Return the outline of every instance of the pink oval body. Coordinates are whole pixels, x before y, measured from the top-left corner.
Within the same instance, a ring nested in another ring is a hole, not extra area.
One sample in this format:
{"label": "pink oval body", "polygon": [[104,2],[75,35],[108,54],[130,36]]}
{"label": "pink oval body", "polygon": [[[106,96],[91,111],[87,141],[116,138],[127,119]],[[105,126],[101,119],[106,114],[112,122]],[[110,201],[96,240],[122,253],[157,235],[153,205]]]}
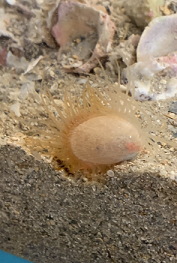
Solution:
{"label": "pink oval body", "polygon": [[115,164],[123,161],[132,159],[140,152],[142,148],[142,144],[139,132],[131,123],[117,116],[111,115],[106,116],[101,116],[90,119],[82,123],[75,128],[72,132],[70,138],[71,149],[76,157],[81,160],[88,163],[108,165]]}

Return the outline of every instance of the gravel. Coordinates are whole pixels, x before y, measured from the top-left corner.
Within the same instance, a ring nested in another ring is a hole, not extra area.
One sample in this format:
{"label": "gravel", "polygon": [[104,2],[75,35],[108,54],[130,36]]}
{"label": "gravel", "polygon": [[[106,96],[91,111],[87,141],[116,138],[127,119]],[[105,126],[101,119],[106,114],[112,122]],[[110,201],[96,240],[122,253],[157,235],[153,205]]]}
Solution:
{"label": "gravel", "polygon": [[122,262],[126,263],[133,262],[159,262],[177,262],[177,199],[176,182],[161,177],[156,173],[149,172],[141,173],[115,171],[114,177],[108,176],[104,184],[94,183],[85,183],[81,180],[67,178],[63,173],[54,171],[51,166],[43,161],[36,161],[34,157],[27,154],[21,148],[6,144],[0,148],[0,172],[1,176],[0,191],[0,248],[37,263],[51,262],[55,263],[78,262]]}

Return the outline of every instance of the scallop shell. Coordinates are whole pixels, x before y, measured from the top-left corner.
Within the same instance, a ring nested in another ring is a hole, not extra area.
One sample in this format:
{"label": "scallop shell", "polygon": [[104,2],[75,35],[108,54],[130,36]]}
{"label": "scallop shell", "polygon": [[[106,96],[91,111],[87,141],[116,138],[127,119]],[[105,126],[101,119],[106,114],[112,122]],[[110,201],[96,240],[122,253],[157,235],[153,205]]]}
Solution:
{"label": "scallop shell", "polygon": [[174,15],[159,17],[153,20],[149,25],[144,31],[140,39],[137,50],[137,57],[138,61],[141,61],[146,59],[149,57],[159,57],[166,56],[170,53],[176,51],[177,51],[177,29],[176,31],[177,25],[177,14],[174,14]]}
{"label": "scallop shell", "polygon": [[164,2],[163,0],[137,0],[131,1],[126,0],[124,4],[125,11],[132,21],[135,22],[138,27],[143,28],[148,25],[150,21],[156,17],[160,16],[161,14],[160,10],[160,6],[163,6]]}
{"label": "scallop shell", "polygon": [[139,152],[141,148],[141,142],[140,135],[137,129],[129,122],[117,116],[111,116],[101,116],[90,119],[84,122],[75,128],[72,133],[70,138],[71,148],[76,157],[81,160],[87,163],[108,165],[118,163],[125,160],[129,160],[135,157]]}

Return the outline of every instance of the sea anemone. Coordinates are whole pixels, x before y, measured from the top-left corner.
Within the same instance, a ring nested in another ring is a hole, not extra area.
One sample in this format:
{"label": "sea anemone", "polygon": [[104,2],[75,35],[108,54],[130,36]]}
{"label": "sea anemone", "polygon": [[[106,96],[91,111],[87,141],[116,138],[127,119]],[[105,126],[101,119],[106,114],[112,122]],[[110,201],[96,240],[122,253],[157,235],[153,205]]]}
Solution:
{"label": "sea anemone", "polygon": [[73,94],[67,89],[64,96],[64,106],[61,110],[58,106],[48,90],[38,97],[38,109],[40,104],[44,110],[45,117],[39,122],[45,126],[44,130],[37,128],[37,133],[41,137],[27,137],[26,144],[34,150],[36,146],[39,151],[39,146],[47,151],[47,154],[53,157],[61,163],[72,172],[79,170],[85,171],[91,174],[100,172],[104,172],[120,162],[134,158],[143,149],[144,145],[143,135],[141,131],[141,125],[138,119],[135,115],[136,109],[134,99],[126,94],[122,93],[118,86],[116,89],[111,86],[99,89],[93,88],[88,84],[80,96]]}

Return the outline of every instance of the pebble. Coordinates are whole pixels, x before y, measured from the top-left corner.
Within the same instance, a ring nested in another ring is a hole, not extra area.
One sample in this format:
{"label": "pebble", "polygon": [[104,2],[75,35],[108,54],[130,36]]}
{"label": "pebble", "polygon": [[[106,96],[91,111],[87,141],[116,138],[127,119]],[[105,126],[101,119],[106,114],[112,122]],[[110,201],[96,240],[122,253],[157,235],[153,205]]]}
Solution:
{"label": "pebble", "polygon": [[166,177],[167,175],[167,171],[163,170],[160,170],[160,175]]}
{"label": "pebble", "polygon": [[102,69],[99,67],[95,67],[94,69],[94,73],[98,75],[100,75],[102,73]]}
{"label": "pebble", "polygon": [[112,170],[108,170],[107,172],[107,176],[112,177],[114,177],[114,172]]}
{"label": "pebble", "polygon": [[168,82],[164,79],[161,79],[160,82],[160,84],[166,84]]}
{"label": "pebble", "polygon": [[79,85],[83,85],[87,83],[86,82],[89,80],[86,78],[84,79],[80,79],[78,82]]}
{"label": "pebble", "polygon": [[20,117],[21,116],[20,111],[20,104],[18,101],[16,102],[12,105],[11,106],[10,108],[12,112],[13,111],[16,115],[16,116]]}
{"label": "pebble", "polygon": [[20,92],[19,99],[24,100],[27,98],[29,93],[34,93],[35,91],[34,86],[34,82],[30,81],[29,81],[25,83],[21,86]]}
{"label": "pebble", "polygon": [[169,113],[170,112],[177,114],[177,101],[174,101],[171,105],[169,109]]}

